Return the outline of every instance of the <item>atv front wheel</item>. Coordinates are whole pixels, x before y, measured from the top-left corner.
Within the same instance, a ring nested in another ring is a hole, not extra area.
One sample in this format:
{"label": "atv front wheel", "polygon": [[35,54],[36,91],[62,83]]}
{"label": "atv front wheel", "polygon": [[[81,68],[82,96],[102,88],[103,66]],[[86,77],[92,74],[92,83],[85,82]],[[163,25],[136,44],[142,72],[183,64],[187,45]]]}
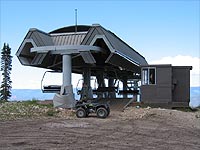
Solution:
{"label": "atv front wheel", "polygon": [[76,116],[79,118],[83,118],[87,116],[86,110],[83,108],[78,108],[76,111]]}
{"label": "atv front wheel", "polygon": [[97,117],[102,118],[106,118],[108,115],[108,110],[103,107],[99,107],[101,108],[98,108],[96,114],[97,112]]}

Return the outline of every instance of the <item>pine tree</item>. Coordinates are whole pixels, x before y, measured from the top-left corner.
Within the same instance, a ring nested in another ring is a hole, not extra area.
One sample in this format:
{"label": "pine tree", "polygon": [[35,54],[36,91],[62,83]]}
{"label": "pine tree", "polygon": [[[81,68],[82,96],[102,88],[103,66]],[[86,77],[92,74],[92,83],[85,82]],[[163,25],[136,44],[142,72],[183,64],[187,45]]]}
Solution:
{"label": "pine tree", "polygon": [[3,102],[8,101],[11,96],[11,91],[12,85],[11,87],[12,82],[10,76],[12,68],[12,62],[11,49],[8,44],[4,43],[3,50],[2,48],[1,55],[1,64],[2,80],[0,90],[0,101]]}

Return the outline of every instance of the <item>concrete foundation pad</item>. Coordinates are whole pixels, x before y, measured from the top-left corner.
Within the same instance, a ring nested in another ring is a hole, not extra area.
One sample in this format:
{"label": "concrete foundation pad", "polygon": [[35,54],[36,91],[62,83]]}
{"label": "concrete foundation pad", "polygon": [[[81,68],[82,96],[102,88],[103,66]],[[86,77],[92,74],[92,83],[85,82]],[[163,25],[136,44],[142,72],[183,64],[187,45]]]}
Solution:
{"label": "concrete foundation pad", "polygon": [[73,96],[73,93],[70,93],[66,95],[55,94],[54,98],[53,99],[53,103],[54,107],[69,108],[73,108],[74,107],[76,102]]}

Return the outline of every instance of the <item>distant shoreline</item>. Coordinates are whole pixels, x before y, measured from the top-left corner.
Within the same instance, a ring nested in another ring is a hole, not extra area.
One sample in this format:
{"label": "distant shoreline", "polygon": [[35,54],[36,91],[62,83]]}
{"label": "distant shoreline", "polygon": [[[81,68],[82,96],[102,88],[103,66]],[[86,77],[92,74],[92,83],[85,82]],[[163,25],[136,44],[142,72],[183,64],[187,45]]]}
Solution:
{"label": "distant shoreline", "polygon": [[[43,101],[46,100],[52,100],[54,96],[54,93],[42,93],[41,89],[12,89],[12,96],[10,100],[11,101],[20,101],[37,100]],[[200,87],[190,87],[190,106],[192,107],[196,107],[200,106]],[[74,87],[74,95],[77,100],[81,97],[80,96],[76,94],[76,90]]]}

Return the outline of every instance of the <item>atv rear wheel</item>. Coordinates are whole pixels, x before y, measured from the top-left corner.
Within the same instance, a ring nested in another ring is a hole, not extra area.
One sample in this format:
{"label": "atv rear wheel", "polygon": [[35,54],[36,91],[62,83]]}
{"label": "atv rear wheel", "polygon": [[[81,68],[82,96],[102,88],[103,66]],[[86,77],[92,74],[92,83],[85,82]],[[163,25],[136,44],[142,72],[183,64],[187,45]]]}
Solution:
{"label": "atv rear wheel", "polygon": [[78,108],[76,111],[76,116],[79,118],[83,118],[87,116],[86,110],[83,108]]}
{"label": "atv rear wheel", "polygon": [[97,112],[97,117],[102,118],[106,118],[108,115],[108,110],[103,107],[99,107],[101,108],[98,108],[96,114]]}

